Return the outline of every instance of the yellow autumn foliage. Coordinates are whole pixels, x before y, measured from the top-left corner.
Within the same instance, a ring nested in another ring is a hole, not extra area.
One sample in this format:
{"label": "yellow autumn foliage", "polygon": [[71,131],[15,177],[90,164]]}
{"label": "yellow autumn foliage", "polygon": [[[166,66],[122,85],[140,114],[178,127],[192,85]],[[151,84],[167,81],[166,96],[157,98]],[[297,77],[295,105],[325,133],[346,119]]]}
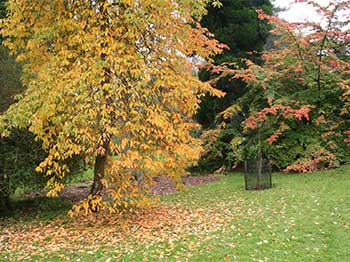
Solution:
{"label": "yellow autumn foliage", "polygon": [[36,169],[52,177],[49,181],[50,195],[56,195],[63,187],[61,180],[69,170],[63,161],[74,155],[83,155],[92,168],[98,156],[105,156],[107,163],[102,180],[106,193],[102,196],[91,196],[81,205],[74,207],[73,211],[105,209],[114,210],[146,202],[143,194],[136,185],[134,171],[142,172],[144,192],[148,188],[153,176],[167,174],[177,178],[184,173],[187,166],[196,162],[201,152],[200,142],[189,134],[196,125],[190,120],[198,108],[200,97],[207,92],[216,95],[223,95],[208,84],[200,82],[192,73],[193,65],[187,57],[197,55],[210,61],[210,56],[220,52],[221,47],[217,41],[210,39],[207,31],[201,27],[195,19],[204,14],[206,1],[188,0],[141,0],[97,0],[91,1],[35,0],[8,0],[8,17],[1,22],[1,34],[7,38],[5,44],[24,64],[23,83],[26,89],[21,99],[11,107],[1,118],[0,130],[4,135],[11,127],[26,127],[40,139],[49,155]]}

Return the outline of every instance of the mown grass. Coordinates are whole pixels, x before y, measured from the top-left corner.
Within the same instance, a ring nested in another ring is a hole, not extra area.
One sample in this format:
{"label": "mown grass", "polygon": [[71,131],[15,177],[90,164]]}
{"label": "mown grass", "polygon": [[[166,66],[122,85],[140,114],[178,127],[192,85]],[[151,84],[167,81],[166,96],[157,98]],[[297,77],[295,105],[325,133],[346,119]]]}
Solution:
{"label": "mown grass", "polygon": [[[299,175],[275,175],[273,179],[275,185],[273,189],[264,191],[255,191],[245,192],[242,188],[242,179],[239,175],[234,174],[218,183],[201,188],[195,188],[186,196],[180,194],[169,197],[167,201],[180,201],[192,207],[200,207],[218,206],[218,212],[228,212],[237,211],[227,225],[213,235],[216,240],[211,244],[215,246],[215,251],[205,254],[219,261],[223,254],[230,254],[230,250],[239,261],[261,260],[266,261],[350,261],[350,198],[349,194],[350,182],[350,170],[347,166],[337,170]],[[232,249],[225,247],[225,243],[231,243],[236,246]],[[194,255],[200,260],[205,257]]]}
{"label": "mown grass", "polygon": [[[51,209],[44,206],[48,204],[44,200],[38,204],[38,211],[26,218],[19,213],[2,221],[0,225],[7,237],[0,237],[0,261],[169,261],[345,261],[350,261],[350,166],[345,166],[338,169],[307,174],[274,174],[273,178],[274,188],[263,191],[244,191],[242,174],[229,174],[217,182],[192,188],[188,193],[178,193],[162,197],[159,209],[149,210],[145,215],[128,219],[124,217],[122,223],[117,223],[118,218],[95,218],[92,223],[76,220],[72,222],[61,215],[59,219],[53,218],[69,209],[69,204],[61,203],[61,208]],[[10,229],[22,234],[22,238],[9,234]],[[16,244],[21,239],[34,242]],[[59,203],[52,202],[53,208]]]}

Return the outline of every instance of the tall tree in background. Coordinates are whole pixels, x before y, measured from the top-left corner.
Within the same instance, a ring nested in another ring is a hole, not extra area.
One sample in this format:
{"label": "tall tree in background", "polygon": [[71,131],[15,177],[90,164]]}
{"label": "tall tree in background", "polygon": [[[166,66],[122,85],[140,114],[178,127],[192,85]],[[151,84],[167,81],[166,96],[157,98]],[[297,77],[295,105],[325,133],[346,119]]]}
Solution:
{"label": "tall tree in background", "polygon": [[[208,7],[208,14],[204,16],[201,22],[202,26],[208,28],[210,32],[214,34],[215,38],[229,47],[229,49],[214,57],[215,64],[239,62],[241,58],[248,58],[259,63],[260,59],[260,53],[263,49],[269,34],[269,27],[266,22],[259,20],[255,9],[262,9],[267,13],[272,13],[272,6],[269,0],[223,0],[221,8]],[[239,79],[234,79],[231,76],[227,77],[222,77],[219,81],[215,83],[215,87],[226,93],[225,97],[219,98],[208,95],[203,98],[199,111],[196,117],[199,122],[205,128],[214,128],[217,124],[216,119],[218,114],[223,111],[231,105],[246,92],[246,84]],[[206,171],[211,171],[222,166],[231,166],[232,151],[230,143],[235,134],[239,128],[239,121],[232,121],[226,130],[222,130],[220,137],[216,142],[216,145],[206,153],[200,162],[200,166],[206,169]],[[204,81],[218,77],[215,73],[204,70],[200,72],[200,78]]]}
{"label": "tall tree in background", "polygon": [[206,1],[189,0],[185,1],[171,1],[153,0],[133,1],[128,0],[116,1],[103,0],[83,1],[9,0],[8,5],[8,16],[3,23],[2,34],[7,37],[6,45],[25,63],[23,71],[23,83],[26,88],[22,98],[5,112],[1,120],[2,131],[5,135],[8,129],[14,127],[26,127],[42,141],[44,149],[49,153],[36,170],[49,176],[50,195],[57,195],[64,186],[61,181],[69,170],[64,161],[75,155],[84,155],[87,163],[94,168],[94,180],[89,199],[74,207],[74,211],[96,211],[103,207],[116,212],[122,207],[144,204],[144,192],[150,184],[153,176],[162,173],[178,179],[186,167],[197,160],[201,151],[199,141],[191,136],[190,131],[197,125],[191,121],[191,117],[197,110],[201,95],[206,92],[221,95],[208,84],[203,83],[192,76],[192,65],[186,56],[196,54],[207,59],[221,51],[217,41],[206,38],[206,30],[202,29],[195,19],[204,13]]}
{"label": "tall tree in background", "polygon": [[[243,116],[240,121],[243,130],[231,140],[231,146],[238,152],[243,152],[245,156],[254,156],[259,148],[268,154],[275,166],[286,171],[301,172],[309,172],[317,169],[332,168],[349,159],[350,133],[349,129],[350,89],[350,26],[350,8],[348,0],[331,1],[325,6],[313,0],[303,1],[295,0],[297,4],[301,2],[308,5],[318,14],[320,21],[307,21],[295,23],[289,23],[271,15],[265,14],[262,10],[258,11],[259,19],[266,21],[273,26],[271,33],[277,36],[274,49],[264,51],[262,58],[265,63],[259,64],[247,59],[243,60],[244,66],[236,65],[238,69],[232,67],[218,67],[213,70],[224,77],[228,75],[244,80],[247,84],[248,92],[220,114],[223,126],[237,119],[239,115]],[[220,129],[211,132],[221,132]]]}

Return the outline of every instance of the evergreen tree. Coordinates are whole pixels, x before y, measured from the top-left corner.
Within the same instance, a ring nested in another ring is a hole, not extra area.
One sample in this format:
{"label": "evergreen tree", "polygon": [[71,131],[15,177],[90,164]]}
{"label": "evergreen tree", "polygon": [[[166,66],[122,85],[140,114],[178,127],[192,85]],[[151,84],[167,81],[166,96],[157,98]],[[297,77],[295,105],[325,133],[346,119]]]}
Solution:
{"label": "evergreen tree", "polygon": [[[264,22],[258,19],[256,9],[262,9],[267,13],[272,13],[272,6],[269,0],[223,0],[221,9],[209,5],[207,15],[203,17],[201,22],[202,26],[208,28],[210,32],[214,34],[215,38],[230,47],[220,54],[215,56],[214,60],[217,65],[224,63],[238,62],[243,58],[247,58],[255,62],[259,63],[260,59],[260,53],[264,48],[266,40],[269,35],[269,26]],[[239,79],[234,79],[230,76],[221,78],[214,86],[227,94],[221,98],[206,95],[202,100],[199,112],[196,116],[197,120],[205,128],[215,128],[217,115],[231,105],[246,92],[246,84]],[[227,167],[231,165],[232,152],[230,143],[240,125],[240,121],[232,121],[227,129],[221,132],[216,144],[200,161],[200,166],[205,167],[206,170],[211,171],[223,165]],[[209,71],[202,70],[199,75],[202,81],[207,81],[217,76]]]}

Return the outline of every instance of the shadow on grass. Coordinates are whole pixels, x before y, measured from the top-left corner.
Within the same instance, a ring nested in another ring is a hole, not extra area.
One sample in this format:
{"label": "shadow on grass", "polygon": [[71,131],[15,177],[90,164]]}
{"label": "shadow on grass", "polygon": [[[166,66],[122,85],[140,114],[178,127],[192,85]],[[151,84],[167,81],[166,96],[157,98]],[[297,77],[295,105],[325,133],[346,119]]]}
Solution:
{"label": "shadow on grass", "polygon": [[43,221],[48,221],[60,215],[66,215],[71,208],[74,202],[78,202],[86,197],[89,191],[89,186],[91,185],[93,177],[93,169],[87,169],[79,176],[74,176],[67,178],[66,182],[67,186],[62,192],[61,196],[57,197],[49,197],[45,196],[45,191],[41,191],[33,192],[27,195],[23,194],[26,192],[23,188],[23,193],[20,189],[12,198],[9,206],[4,208],[0,207],[0,220],[5,219],[11,219],[29,221],[36,219]]}
{"label": "shadow on grass", "polygon": [[71,201],[58,197],[53,198],[44,196],[38,196],[32,198],[16,200],[12,200],[9,207],[4,210],[0,210],[0,219],[13,219],[24,220],[28,221],[34,219],[38,219],[38,218],[42,221],[49,221],[54,218],[60,215],[66,214],[73,205]]}

